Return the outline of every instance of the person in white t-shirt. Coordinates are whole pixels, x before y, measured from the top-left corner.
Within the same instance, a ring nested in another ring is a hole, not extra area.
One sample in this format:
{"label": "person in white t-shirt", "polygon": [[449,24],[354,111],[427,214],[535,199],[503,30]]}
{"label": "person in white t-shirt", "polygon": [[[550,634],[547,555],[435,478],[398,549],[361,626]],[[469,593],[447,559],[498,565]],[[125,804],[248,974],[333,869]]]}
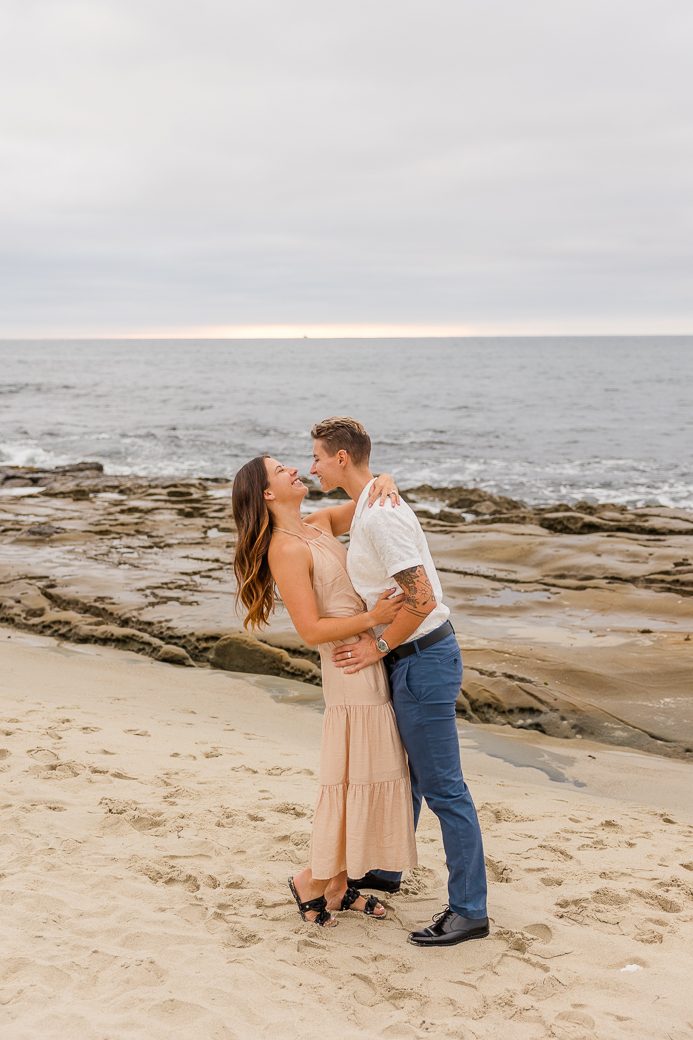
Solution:
{"label": "person in white t-shirt", "polygon": [[[323,492],[341,486],[356,504],[350,531],[347,572],[368,610],[394,581],[405,596],[403,608],[389,625],[376,628],[374,636],[362,633],[358,643],[335,649],[332,662],[350,674],[383,659],[389,674],[396,720],[409,760],[415,823],[418,819],[423,797],[440,821],[449,875],[448,884],[449,904],[427,927],[409,934],[409,941],[418,946],[448,946],[489,935],[486,901],[486,879],[482,839],[475,807],[461,770],[455,707],[462,680],[461,654],[443,597],[441,584],[417,516],[405,502],[382,509],[368,509],[368,494],[374,478],[369,468],[371,442],[363,426],[351,417],[337,416],[313,426],[313,474],[319,478]],[[373,869],[361,879],[352,879],[355,887],[398,892],[401,875]]]}

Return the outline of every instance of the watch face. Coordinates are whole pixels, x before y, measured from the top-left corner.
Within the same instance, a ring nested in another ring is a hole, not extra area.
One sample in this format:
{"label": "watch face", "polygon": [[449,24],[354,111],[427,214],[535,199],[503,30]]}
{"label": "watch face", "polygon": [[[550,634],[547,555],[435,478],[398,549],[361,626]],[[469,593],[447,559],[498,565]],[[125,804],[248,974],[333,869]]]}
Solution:
{"label": "watch face", "polygon": [[376,642],[376,646],[381,653],[389,653],[389,647],[387,643],[383,638],[379,638]]}

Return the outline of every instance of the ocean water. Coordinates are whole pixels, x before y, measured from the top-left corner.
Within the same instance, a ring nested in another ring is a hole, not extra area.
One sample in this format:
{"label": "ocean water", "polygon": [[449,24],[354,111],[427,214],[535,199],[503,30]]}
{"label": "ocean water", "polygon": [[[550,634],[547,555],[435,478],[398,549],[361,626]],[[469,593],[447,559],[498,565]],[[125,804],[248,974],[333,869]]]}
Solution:
{"label": "ocean water", "polygon": [[693,508],[693,337],[623,337],[198,341],[190,340],[0,341],[0,463],[44,466],[96,458],[112,473],[191,476],[230,476],[250,457],[266,451],[307,474],[311,459],[310,429],[314,421],[336,414],[352,414],[362,421],[373,438],[372,468],[391,472],[405,489],[420,483],[474,485],[533,503],[587,500]]}

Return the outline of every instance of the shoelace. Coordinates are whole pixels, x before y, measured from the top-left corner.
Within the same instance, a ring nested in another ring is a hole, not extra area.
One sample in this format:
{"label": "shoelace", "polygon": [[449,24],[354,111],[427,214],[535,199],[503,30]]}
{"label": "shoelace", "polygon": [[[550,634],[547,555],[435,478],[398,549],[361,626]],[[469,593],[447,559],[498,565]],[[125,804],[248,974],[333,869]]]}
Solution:
{"label": "shoelace", "polygon": [[448,904],[442,911],[437,914],[433,916],[432,920],[435,922],[445,918],[448,915],[453,913]]}

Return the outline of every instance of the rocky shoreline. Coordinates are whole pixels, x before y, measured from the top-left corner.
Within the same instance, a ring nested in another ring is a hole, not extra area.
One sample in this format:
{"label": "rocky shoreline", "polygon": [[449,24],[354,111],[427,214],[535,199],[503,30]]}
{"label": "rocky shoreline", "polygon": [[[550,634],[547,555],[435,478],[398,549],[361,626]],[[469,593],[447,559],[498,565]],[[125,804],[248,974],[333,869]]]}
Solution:
{"label": "rocky shoreline", "polygon": [[[405,493],[420,517],[442,576],[465,661],[465,675],[457,710],[470,721],[500,723],[571,739],[586,738],[693,761],[693,683],[693,512],[584,503],[534,507],[478,489],[420,487]],[[320,686],[319,657],[297,637],[281,607],[270,629],[257,638],[246,635],[235,612],[232,569],[234,529],[230,514],[230,482],[224,478],[190,480],[109,475],[98,463],[86,462],[50,470],[0,467],[0,621],[31,632],[133,650],[173,664],[269,674]],[[308,496],[315,502],[323,496],[315,487]]]}

